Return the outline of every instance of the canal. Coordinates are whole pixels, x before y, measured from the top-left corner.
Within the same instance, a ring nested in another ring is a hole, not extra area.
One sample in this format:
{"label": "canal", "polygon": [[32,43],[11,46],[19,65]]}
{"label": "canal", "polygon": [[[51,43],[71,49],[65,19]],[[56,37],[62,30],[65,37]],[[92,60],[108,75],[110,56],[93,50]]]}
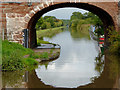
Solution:
{"label": "canal", "polygon": [[[50,42],[59,44],[61,47],[60,57],[54,61],[49,63],[48,64],[46,69],[44,65],[43,66],[39,65],[39,68],[34,71],[36,71],[36,75],[41,79],[41,81],[47,85],[51,85],[55,87],[60,87],[75,88],[79,86],[84,85],[90,83],[91,83],[91,78],[97,76],[98,78],[99,74],[95,69],[95,59],[98,55],[99,54],[98,43],[95,41],[91,39],[89,35],[87,36],[80,33],[82,32],[72,31],[70,33],[70,30],[66,30],[62,32],[51,38],[44,38],[45,41],[49,41]],[[75,37],[73,36],[76,35]]]}
{"label": "canal", "polygon": [[[115,56],[108,56],[107,53],[104,57],[104,55],[101,56],[99,52],[98,42],[92,39],[93,38],[89,35],[89,31],[87,30],[88,33],[83,32],[66,28],[60,33],[50,38],[46,37],[42,38],[46,41],[47,41],[58,44],[61,46],[60,55],[61,56],[57,59],[53,61],[48,62],[44,62],[38,65],[38,69],[37,67],[34,71],[23,73],[25,72],[18,72],[13,73],[9,72],[3,73],[3,80],[4,78],[3,86],[6,87],[18,87],[37,88],[49,88],[53,87],[58,88],[75,88],[79,87],[106,88],[118,88],[119,86],[119,68],[118,70],[119,67],[117,63],[118,58]],[[114,61],[109,60],[112,58]]]}

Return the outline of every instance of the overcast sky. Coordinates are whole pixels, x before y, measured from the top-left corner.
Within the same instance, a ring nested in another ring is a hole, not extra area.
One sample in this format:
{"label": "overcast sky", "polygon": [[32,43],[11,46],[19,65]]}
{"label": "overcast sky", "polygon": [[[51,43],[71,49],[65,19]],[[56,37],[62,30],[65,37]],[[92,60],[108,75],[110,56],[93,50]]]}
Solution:
{"label": "overcast sky", "polygon": [[79,12],[84,13],[89,11],[87,11],[82,9],[76,8],[72,8],[68,7],[70,8],[66,7],[68,8],[61,8],[50,11],[44,14],[43,17],[46,16],[54,16],[58,19],[70,19],[71,16],[73,12]]}

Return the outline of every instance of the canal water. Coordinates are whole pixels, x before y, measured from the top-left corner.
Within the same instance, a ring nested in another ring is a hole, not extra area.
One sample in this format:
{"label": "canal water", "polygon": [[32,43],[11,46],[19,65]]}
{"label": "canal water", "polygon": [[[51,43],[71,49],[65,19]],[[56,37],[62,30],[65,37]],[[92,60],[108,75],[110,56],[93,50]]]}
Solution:
{"label": "canal water", "polygon": [[[56,87],[75,88],[79,86],[85,85],[91,83],[92,76],[93,77],[97,77],[99,76],[99,72],[95,70],[95,59],[98,55],[99,53],[99,49],[97,41],[94,41],[94,40],[90,38],[90,35],[86,36],[87,35],[82,35],[81,32],[65,30],[65,31],[62,32],[51,38],[45,38],[44,36],[44,40],[47,41],[58,44],[62,47],[61,48],[60,57],[54,61],[48,63],[47,68],[43,65],[39,65],[39,66],[40,67],[35,70],[36,74],[41,80],[41,81],[47,85],[51,85],[55,87]],[[76,35],[78,36],[75,36]]]}
{"label": "canal water", "polygon": [[[119,72],[118,66],[117,57],[113,56],[103,55],[101,56],[99,52],[98,42],[92,39],[92,38],[88,33],[80,32],[82,31],[72,30],[67,28],[60,33],[52,37],[53,38],[44,37],[44,40],[47,41],[58,44],[62,47],[61,48],[60,57],[57,59],[53,61],[41,63],[33,72],[25,72],[27,73],[21,72],[17,72],[13,73],[9,72],[7,73],[3,73],[3,80],[4,78],[3,86],[6,87],[18,87],[37,88],[52,88],[50,87],[59,88],[75,88],[79,87],[96,88],[118,88],[119,86],[119,77],[118,70]],[[113,60],[108,60],[111,59]]]}

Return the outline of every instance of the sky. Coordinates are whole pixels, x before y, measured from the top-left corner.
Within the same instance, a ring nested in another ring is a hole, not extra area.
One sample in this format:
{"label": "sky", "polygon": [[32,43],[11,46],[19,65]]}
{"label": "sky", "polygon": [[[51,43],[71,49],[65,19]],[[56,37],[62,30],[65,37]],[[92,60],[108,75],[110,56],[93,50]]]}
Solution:
{"label": "sky", "polygon": [[73,12],[79,12],[84,13],[89,11],[87,11],[82,9],[76,8],[72,8],[69,7],[65,8],[61,8],[50,11],[44,14],[43,17],[46,16],[54,16],[58,19],[70,19],[71,16]]}

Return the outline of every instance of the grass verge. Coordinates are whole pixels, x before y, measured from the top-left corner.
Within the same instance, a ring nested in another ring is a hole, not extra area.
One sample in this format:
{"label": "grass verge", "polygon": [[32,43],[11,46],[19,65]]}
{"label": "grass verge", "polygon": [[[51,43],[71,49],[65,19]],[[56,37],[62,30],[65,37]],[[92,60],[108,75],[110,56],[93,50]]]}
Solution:
{"label": "grass verge", "polygon": [[47,60],[51,57],[53,57],[53,54],[56,54],[52,52],[55,50],[53,49],[51,49],[50,52],[35,52],[32,50],[28,48],[25,48],[21,45],[17,43],[6,41],[8,40],[4,40],[3,42],[2,40],[2,71],[10,71],[23,70],[27,70],[29,71],[34,69],[37,68],[39,62],[35,59],[40,59],[40,60],[44,59],[44,60],[48,59]]}
{"label": "grass verge", "polygon": [[37,40],[37,45],[41,46],[41,44],[53,44],[47,41],[45,41],[38,39]]}
{"label": "grass verge", "polygon": [[26,68],[31,67],[38,64],[39,63],[35,61],[37,60],[32,59],[28,58],[30,57],[24,58],[25,55],[33,55],[34,52],[30,49],[25,48],[21,45],[17,43],[10,42],[6,40],[5,40],[3,41],[2,42],[2,70],[5,71],[10,71],[19,70],[28,69]]}
{"label": "grass verge", "polygon": [[37,31],[37,38],[41,40],[44,38],[42,37],[50,37],[50,38],[57,34],[58,33],[62,32],[62,28],[64,28],[64,26],[61,27],[53,28],[50,29],[40,30]]}

